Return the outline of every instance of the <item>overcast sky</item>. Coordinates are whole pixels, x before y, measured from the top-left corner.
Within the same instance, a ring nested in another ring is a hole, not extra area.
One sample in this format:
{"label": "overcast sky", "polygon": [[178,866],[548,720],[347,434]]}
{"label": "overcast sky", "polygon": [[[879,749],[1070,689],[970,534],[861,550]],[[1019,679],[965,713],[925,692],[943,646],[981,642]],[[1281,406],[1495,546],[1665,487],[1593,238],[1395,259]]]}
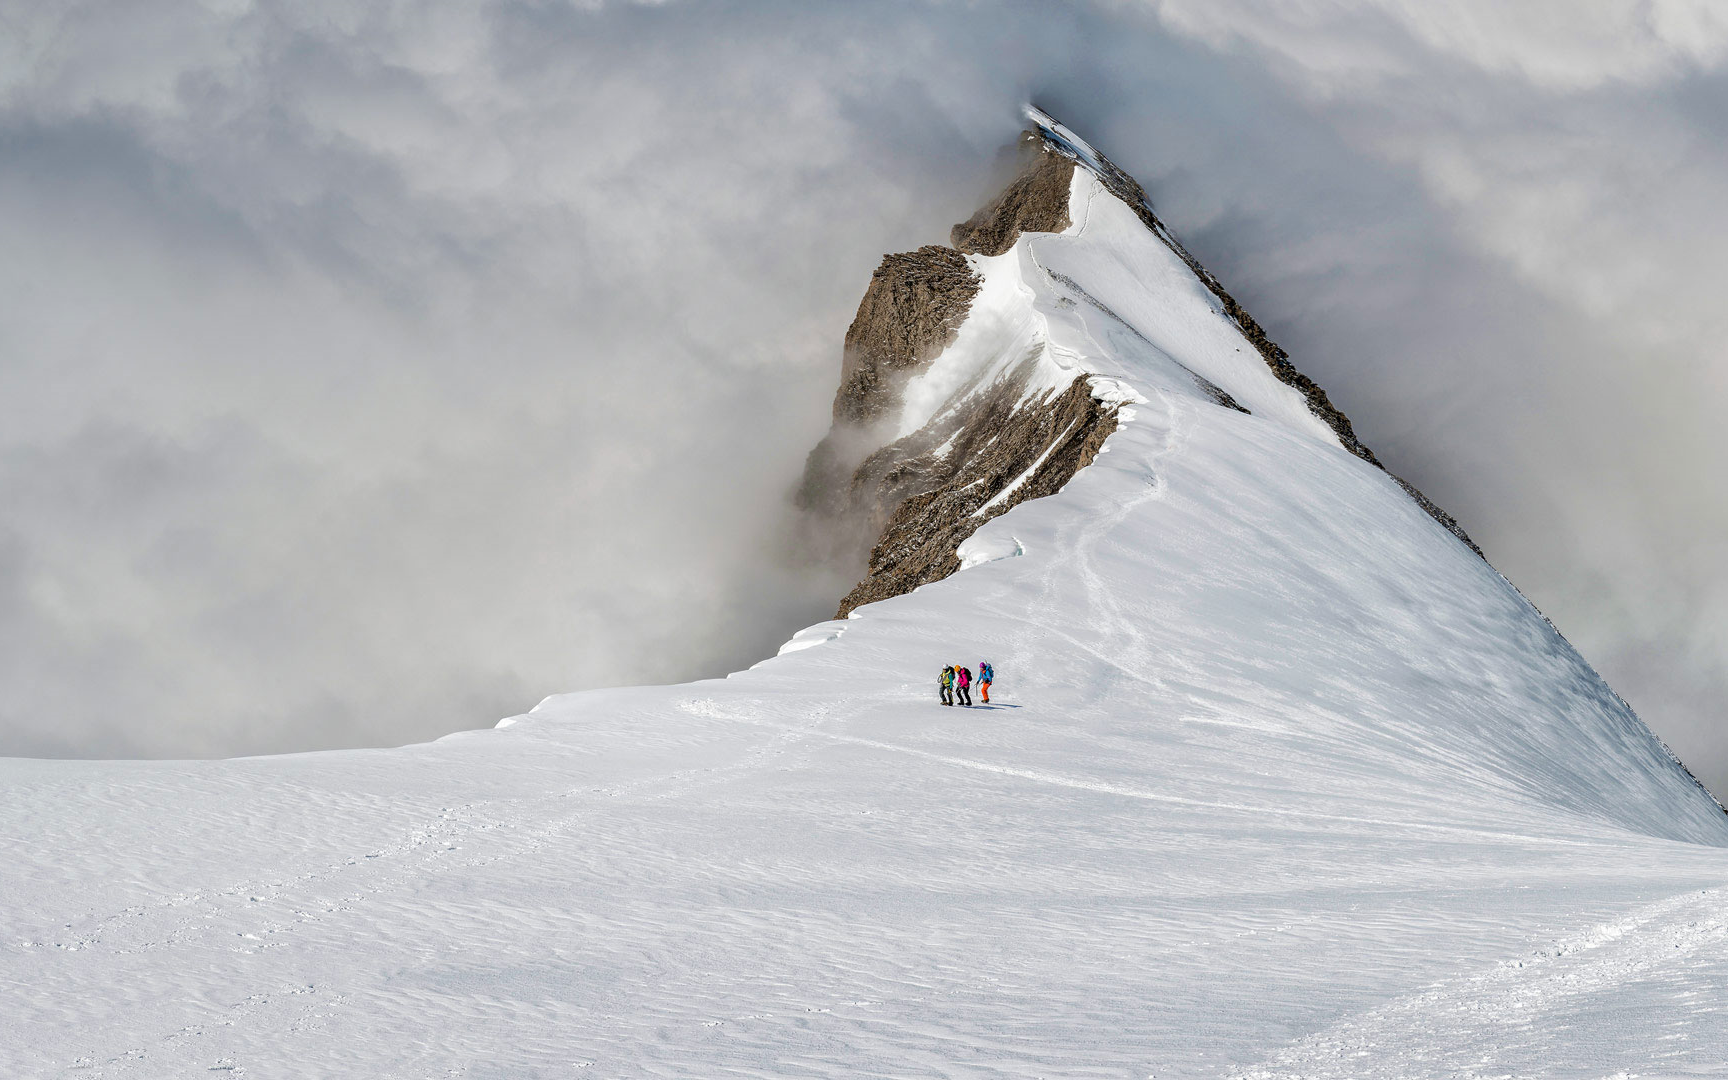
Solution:
{"label": "overcast sky", "polygon": [[1718,792],[1728,790],[1728,529],[1727,336],[1728,20],[1713,3],[1164,0],[1160,3],[559,3],[539,1],[0,3],[0,754],[209,755],[409,741],[492,722],[558,690],[716,674],[763,656],[800,625],[826,616],[850,582],[796,564],[787,549],[784,495],[826,423],[844,328],[879,255],[937,241],[975,205],[1025,100],[1039,101],[1144,180],[1163,216],[1348,414],[1382,458],[1459,517],[1488,553]]}

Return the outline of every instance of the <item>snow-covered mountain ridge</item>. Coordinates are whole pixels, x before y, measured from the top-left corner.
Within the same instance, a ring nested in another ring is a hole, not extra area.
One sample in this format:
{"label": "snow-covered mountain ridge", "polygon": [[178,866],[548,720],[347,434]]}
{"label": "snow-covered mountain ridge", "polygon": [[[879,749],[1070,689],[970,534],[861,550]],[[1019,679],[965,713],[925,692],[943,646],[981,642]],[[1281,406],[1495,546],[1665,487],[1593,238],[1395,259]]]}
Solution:
{"label": "snow-covered mountain ridge", "polygon": [[[842,601],[839,616],[958,571],[957,546],[981,524],[1026,499],[1053,494],[1089,462],[1116,425],[1117,391],[1087,365],[1121,363],[1112,344],[1083,340],[1077,350],[1061,344],[1076,303],[1092,307],[1140,341],[1138,347],[1182,368],[1220,406],[1252,412],[1197,368],[1221,371],[1261,399],[1273,392],[1239,364],[1219,363],[1221,354],[1257,356],[1342,448],[1383,470],[1347,418],[1158,219],[1141,185],[1097,150],[1040,109],[1027,109],[1031,126],[1020,139],[1020,170],[997,197],[951,231],[952,248],[935,245],[883,258],[846,336],[843,369],[830,432],[811,455],[800,495],[806,508],[872,544],[868,577]],[[1112,244],[1127,261],[1130,290],[1149,267],[1180,280],[1184,266],[1198,287],[1180,298],[1190,317],[1204,304],[1230,326],[1195,340],[1159,341],[1145,335],[1173,322],[1168,313],[1140,311],[1145,331],[1106,304],[1071,275],[1040,263],[1018,239],[1037,233],[1064,235],[1084,258]],[[1479,555],[1481,551],[1454,519],[1411,485],[1388,473],[1431,517]],[[1097,229],[1086,228],[1094,203],[1110,205]],[[1286,392],[1277,403],[1288,414],[1293,402]]]}
{"label": "snow-covered mountain ridge", "polygon": [[[210,762],[1,761],[0,1076],[941,1076],[1324,1077],[1721,1075],[1728,1053],[1720,990],[1728,983],[1728,817],[1539,614],[1277,376],[1212,290],[1091,168],[1073,167],[1061,221],[1043,174],[1016,198],[1048,231],[980,232],[984,252],[915,260],[900,278],[909,295],[973,281],[964,311],[920,300],[924,320],[877,337],[921,365],[869,419],[893,442],[919,436],[970,385],[1024,436],[997,477],[984,427],[961,422],[907,467],[957,455],[990,495],[951,485],[932,518],[965,511],[982,522],[951,554],[960,571],[798,633],[776,657],[724,680],[553,696],[527,715],[424,746]],[[938,706],[937,669],[986,657],[1000,674],[991,710]],[[1110,427],[1047,497],[1012,500],[1060,452],[1080,459],[1107,414]]]}

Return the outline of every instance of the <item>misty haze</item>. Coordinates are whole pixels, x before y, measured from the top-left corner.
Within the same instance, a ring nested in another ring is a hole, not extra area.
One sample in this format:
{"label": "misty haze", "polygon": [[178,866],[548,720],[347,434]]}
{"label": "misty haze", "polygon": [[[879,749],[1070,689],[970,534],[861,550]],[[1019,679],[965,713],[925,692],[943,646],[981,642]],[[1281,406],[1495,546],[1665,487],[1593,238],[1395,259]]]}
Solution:
{"label": "misty haze", "polygon": [[[826,418],[842,333],[879,252],[939,241],[985,191],[1027,96],[1083,122],[1141,177],[1171,224],[1343,406],[1385,461],[1450,510],[1700,774],[1728,786],[1728,738],[1717,718],[1728,677],[1722,502],[1707,479],[1725,460],[1715,353],[1727,173],[1715,123],[1723,32],[1702,10],[1634,30],[1610,6],[1556,34],[1541,18],[1408,6],[1299,24],[1249,6],[1165,5],[1161,14],[1009,5],[962,11],[857,5],[788,19],[771,5],[552,10],[505,4],[420,6],[409,16],[300,7],[217,12],[148,5],[21,14],[5,64],[0,220],[5,221],[0,562],[0,750],[52,756],[201,756],[413,741],[491,722],[560,689],[712,676],[747,665],[829,610],[857,567],[814,569],[790,543],[787,497]],[[1373,63],[1340,68],[1325,59],[1328,40],[1348,41]],[[1489,19],[1487,39],[1461,37],[1464,18]]]}
{"label": "misty haze", "polygon": [[19,6],[0,19],[0,828],[12,839],[0,967],[22,1004],[0,1039],[4,1075],[801,1075],[1313,1077],[1705,1075],[1728,1056],[1714,1003],[1728,979],[1728,590],[1723,282],[1728,280],[1728,17],[1703,0],[1502,6],[1477,0],[884,3],[173,3]]}

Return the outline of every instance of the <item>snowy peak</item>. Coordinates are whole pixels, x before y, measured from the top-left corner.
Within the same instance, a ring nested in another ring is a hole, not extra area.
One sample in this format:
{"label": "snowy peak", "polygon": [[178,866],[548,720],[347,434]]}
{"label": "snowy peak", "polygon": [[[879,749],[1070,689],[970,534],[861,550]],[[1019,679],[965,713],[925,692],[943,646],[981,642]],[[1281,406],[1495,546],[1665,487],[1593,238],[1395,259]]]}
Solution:
{"label": "snowy peak", "polygon": [[[1114,196],[1138,216],[1147,229],[1171,250],[1218,301],[1221,311],[1236,324],[1242,336],[1262,358],[1275,377],[1302,395],[1309,411],[1328,426],[1342,447],[1384,471],[1382,463],[1357,437],[1348,416],[1334,406],[1323,389],[1296,368],[1284,350],[1272,342],[1258,322],[1226,291],[1221,283],[1187,251],[1156,214],[1141,185],[1091,145],[1053,117],[1031,104],[1025,108],[1026,117],[1034,126],[1027,136],[1035,135],[1049,151],[1082,165]],[[1387,472],[1430,516],[1478,555],[1484,554],[1454,518],[1409,483]]]}
{"label": "snowy peak", "polygon": [[[1720,993],[1728,978],[1728,817],[1531,605],[1342,436],[1105,158],[1039,113],[1022,176],[954,239],[883,261],[850,332],[833,431],[810,461],[811,521],[875,541],[868,574],[837,619],[802,630],[774,657],[721,680],[556,695],[523,716],[422,746],[208,762],[1,760],[0,978],[8,987],[0,1077],[329,1076],[1124,1076],[1360,1080],[1439,1076],[1720,1076],[1728,1050]],[[997,677],[986,708],[943,707],[936,673],[986,659]]]}
{"label": "snowy peak", "polygon": [[[844,556],[867,562],[867,576],[842,602],[839,614],[949,575],[960,568],[959,547],[978,526],[1022,501],[1058,491],[1097,451],[1116,423],[1116,409],[1146,388],[1171,383],[1213,405],[1265,416],[1381,467],[1350,423],[1158,219],[1141,185],[1090,144],[1042,110],[1028,108],[1030,127],[1019,139],[1019,171],[998,195],[951,231],[951,244],[886,256],[874,274],[846,336],[832,430],[811,455],[800,495],[823,537]],[[1410,486],[1397,481],[1435,521],[1480,554],[1455,521]]]}
{"label": "snowy peak", "polygon": [[[946,593],[952,575],[997,564],[1076,559],[1095,532],[1122,544],[1114,574],[1045,572],[1020,619],[1051,621],[1065,640],[1096,639],[1084,655],[1109,657],[1115,674],[1157,687],[1154,717],[1185,709],[1171,679],[1207,700],[1239,680],[1257,710],[1283,711],[1259,696],[1294,675],[1281,733],[1343,721],[1360,708],[1368,727],[1404,731],[1425,753],[1469,763],[1452,780],[1578,809],[1661,836],[1722,837],[1721,809],[1536,610],[1490,566],[1448,515],[1384,469],[1343,417],[1158,219],[1139,184],[1064,125],[1038,110],[1020,143],[1021,171],[942,245],[884,259],[847,336],[846,372],[830,433],[811,455],[802,493],[818,532],[851,543],[867,572],[839,606],[838,616],[930,586]],[[1346,698],[1320,688],[1336,678]],[[1063,589],[1083,596],[1072,611]]]}

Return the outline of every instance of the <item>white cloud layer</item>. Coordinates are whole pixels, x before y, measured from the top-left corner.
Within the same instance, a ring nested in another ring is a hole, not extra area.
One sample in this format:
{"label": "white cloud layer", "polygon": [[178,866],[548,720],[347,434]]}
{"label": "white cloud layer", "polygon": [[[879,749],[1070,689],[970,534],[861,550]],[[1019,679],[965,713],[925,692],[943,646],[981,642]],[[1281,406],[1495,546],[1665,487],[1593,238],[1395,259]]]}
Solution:
{"label": "white cloud layer", "polygon": [[825,423],[843,329],[878,255],[936,240],[975,202],[1026,98],[1040,99],[1146,181],[1165,216],[1356,421],[1370,445],[1448,508],[1717,790],[1728,788],[1728,599],[1724,331],[1728,17],[1708,3],[1163,2],[942,4],[203,3],[146,0],[0,8],[0,748],[0,753],[213,754],[411,740],[486,722],[558,689],[714,673],[745,663],[830,606],[847,582],[799,568],[785,547],[784,493]]}
{"label": "white cloud layer", "polygon": [[1154,0],[1150,5],[1169,28],[1226,49],[1240,42],[1291,67],[1292,80],[1305,92],[1352,96],[1413,75],[1437,58],[1487,77],[1513,78],[1552,92],[1577,92],[1616,83],[1649,85],[1720,63],[1728,53],[1728,13],[1711,0],[1534,0],[1516,4],[1471,0],[1426,3],[1421,0],[1342,0],[1269,3],[1252,0]]}

